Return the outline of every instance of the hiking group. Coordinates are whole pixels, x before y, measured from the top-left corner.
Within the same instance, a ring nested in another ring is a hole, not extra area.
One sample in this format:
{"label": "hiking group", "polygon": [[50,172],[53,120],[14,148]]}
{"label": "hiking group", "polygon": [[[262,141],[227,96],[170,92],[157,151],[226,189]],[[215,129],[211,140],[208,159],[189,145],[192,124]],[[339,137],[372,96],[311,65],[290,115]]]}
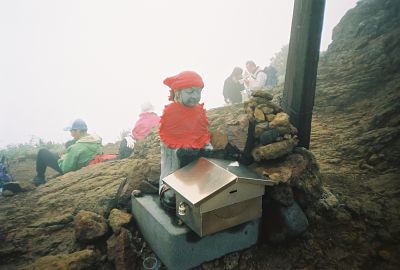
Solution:
{"label": "hiking group", "polygon": [[253,91],[261,89],[269,89],[277,85],[277,71],[272,65],[268,66],[263,69],[256,65],[254,61],[250,60],[246,62],[246,71],[239,67],[235,67],[232,72],[230,76],[225,79],[223,89],[223,94],[226,104],[231,104],[240,103],[246,101],[249,97]]}
{"label": "hiking group", "polygon": [[[165,107],[161,118],[154,112],[154,108],[149,102],[142,104],[141,113],[130,134],[121,141],[118,154],[112,155],[102,155],[102,140],[98,135],[88,133],[88,127],[85,121],[81,119],[77,119],[65,130],[70,132],[73,139],[65,144],[65,153],[61,155],[53,153],[46,149],[40,149],[36,159],[36,175],[32,182],[37,186],[46,183],[45,173],[48,166],[61,175],[69,172],[78,170],[88,165],[108,160],[122,159],[131,156],[134,150],[135,143],[147,137],[153,129],[158,127],[161,144],[161,173],[158,186],[160,198],[163,205],[170,210],[175,207],[175,193],[163,182],[163,178],[201,156],[207,157],[212,156],[213,148],[210,142],[211,135],[208,129],[209,124],[204,105],[199,103],[204,85],[202,77],[194,71],[184,71],[176,75],[167,78],[162,82],[169,88],[170,94],[169,98],[170,102]],[[225,81],[223,94],[227,103],[241,103],[245,94],[265,87],[268,75],[252,61],[247,61],[244,76],[242,68],[235,68],[230,77]]]}

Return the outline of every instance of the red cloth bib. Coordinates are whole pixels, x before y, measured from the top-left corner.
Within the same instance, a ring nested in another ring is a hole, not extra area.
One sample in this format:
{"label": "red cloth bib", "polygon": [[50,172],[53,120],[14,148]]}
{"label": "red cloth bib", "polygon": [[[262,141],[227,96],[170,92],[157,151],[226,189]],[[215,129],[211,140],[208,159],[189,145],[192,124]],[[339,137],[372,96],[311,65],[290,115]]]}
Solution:
{"label": "red cloth bib", "polygon": [[160,127],[159,132],[161,140],[165,145],[171,148],[202,148],[210,142],[210,134],[208,130],[208,121],[204,107],[203,109],[203,104],[199,104],[193,107],[187,107],[176,102],[173,102],[166,106],[165,106],[163,114],[160,121]]}

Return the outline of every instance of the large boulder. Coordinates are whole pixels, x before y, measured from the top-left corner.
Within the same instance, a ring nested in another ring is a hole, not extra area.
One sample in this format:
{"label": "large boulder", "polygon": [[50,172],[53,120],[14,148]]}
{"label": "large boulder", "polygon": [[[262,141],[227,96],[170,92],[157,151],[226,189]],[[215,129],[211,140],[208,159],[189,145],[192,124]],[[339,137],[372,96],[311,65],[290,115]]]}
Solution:
{"label": "large boulder", "polygon": [[95,213],[88,211],[82,210],[75,216],[74,221],[74,225],[75,237],[77,241],[84,243],[88,243],[96,241],[107,233],[109,228],[105,219],[101,216]]}
{"label": "large boulder", "polygon": [[108,260],[114,262],[115,270],[132,270],[136,269],[136,257],[135,248],[132,241],[132,236],[130,231],[124,228],[120,228],[118,232],[112,235],[107,241],[107,252]]}
{"label": "large boulder", "polygon": [[110,212],[109,221],[110,227],[112,228],[113,232],[118,232],[121,228],[122,227],[128,226],[131,222],[132,218],[132,215],[126,212],[122,211],[118,209],[114,209]]}

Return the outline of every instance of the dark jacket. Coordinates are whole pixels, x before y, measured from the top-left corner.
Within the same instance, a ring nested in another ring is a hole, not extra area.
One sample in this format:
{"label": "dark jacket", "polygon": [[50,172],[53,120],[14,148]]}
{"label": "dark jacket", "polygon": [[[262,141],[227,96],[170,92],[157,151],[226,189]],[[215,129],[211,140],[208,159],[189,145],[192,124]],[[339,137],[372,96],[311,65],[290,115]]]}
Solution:
{"label": "dark jacket", "polygon": [[228,98],[231,104],[232,103],[241,103],[242,101],[242,97],[240,91],[244,90],[244,85],[239,82],[235,82],[231,76],[230,76],[224,81],[223,94],[226,102]]}

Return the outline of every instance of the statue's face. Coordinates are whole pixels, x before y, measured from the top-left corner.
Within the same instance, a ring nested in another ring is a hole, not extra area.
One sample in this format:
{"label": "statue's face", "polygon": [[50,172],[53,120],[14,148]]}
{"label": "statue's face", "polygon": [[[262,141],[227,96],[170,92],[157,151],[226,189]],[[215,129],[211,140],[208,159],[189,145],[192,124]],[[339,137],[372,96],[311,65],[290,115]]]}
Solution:
{"label": "statue's face", "polygon": [[191,87],[193,88],[183,89],[176,92],[176,101],[188,107],[192,107],[196,105],[200,102],[201,96],[201,92],[202,88],[198,87]]}

